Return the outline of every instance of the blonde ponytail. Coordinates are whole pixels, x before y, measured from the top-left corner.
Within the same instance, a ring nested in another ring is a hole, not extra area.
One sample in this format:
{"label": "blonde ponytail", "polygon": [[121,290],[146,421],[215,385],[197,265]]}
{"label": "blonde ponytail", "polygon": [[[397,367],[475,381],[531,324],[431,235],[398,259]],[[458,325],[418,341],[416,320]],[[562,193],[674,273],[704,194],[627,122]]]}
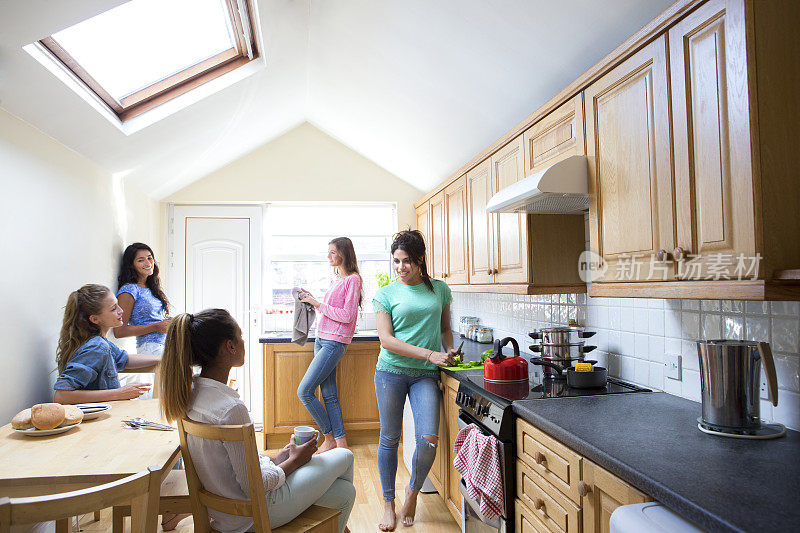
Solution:
{"label": "blonde ponytail", "polygon": [[165,346],[160,365],[160,406],[162,415],[170,421],[184,417],[188,411],[190,399],[192,378],[192,351],[190,326],[192,315],[185,313],[174,318],[169,325],[166,336]]}
{"label": "blonde ponytail", "polygon": [[59,374],[64,371],[69,361],[80,346],[91,338],[100,334],[100,328],[89,320],[90,315],[99,314],[102,310],[103,300],[111,293],[110,289],[102,285],[88,284],[70,294],[64,309],[64,316],[57,346],[56,361]]}
{"label": "blonde ponytail", "polygon": [[170,421],[182,418],[188,413],[191,401],[192,375],[193,364],[205,369],[214,365],[223,343],[228,340],[235,340],[238,328],[236,322],[227,310],[221,309],[208,309],[193,315],[186,313],[179,315],[172,320],[167,330],[165,346],[160,365],[160,406],[162,415]]}

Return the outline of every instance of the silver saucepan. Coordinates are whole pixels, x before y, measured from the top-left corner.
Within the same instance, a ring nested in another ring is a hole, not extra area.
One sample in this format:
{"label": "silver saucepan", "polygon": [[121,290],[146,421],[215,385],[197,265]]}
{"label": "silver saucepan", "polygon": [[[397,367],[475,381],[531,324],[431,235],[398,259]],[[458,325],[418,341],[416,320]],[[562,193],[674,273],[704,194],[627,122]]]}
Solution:
{"label": "silver saucepan", "polygon": [[585,331],[582,327],[566,326],[560,326],[562,327],[543,328],[528,334],[533,340],[541,340],[541,344],[574,344],[583,342],[587,338],[594,336],[597,333],[593,331]]}

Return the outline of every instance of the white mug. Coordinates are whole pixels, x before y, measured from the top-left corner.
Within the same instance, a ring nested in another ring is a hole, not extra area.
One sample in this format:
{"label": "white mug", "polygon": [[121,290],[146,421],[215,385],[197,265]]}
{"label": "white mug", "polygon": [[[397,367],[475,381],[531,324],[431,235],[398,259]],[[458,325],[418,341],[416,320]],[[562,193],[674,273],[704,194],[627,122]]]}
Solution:
{"label": "white mug", "polygon": [[313,438],[316,440],[319,434],[318,431],[311,427],[307,426],[298,426],[294,428],[293,440],[294,444],[299,445],[304,444]]}

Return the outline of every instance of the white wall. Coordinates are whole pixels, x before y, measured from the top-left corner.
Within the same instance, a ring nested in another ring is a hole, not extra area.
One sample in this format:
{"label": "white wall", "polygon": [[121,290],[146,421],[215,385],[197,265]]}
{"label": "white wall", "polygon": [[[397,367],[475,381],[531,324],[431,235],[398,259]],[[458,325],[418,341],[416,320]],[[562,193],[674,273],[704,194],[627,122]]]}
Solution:
{"label": "white wall", "polygon": [[0,307],[0,419],[3,424],[18,411],[35,403],[52,400],[52,384],[55,378],[55,351],[64,306],[69,293],[86,283],[100,283],[114,287],[119,258],[124,245],[133,240],[156,241],[157,203],[138,191],[118,182],[115,188],[113,177],[107,172],[0,108],[0,206],[3,277]]}
{"label": "white wall", "polygon": [[398,220],[400,229],[406,226],[416,227],[413,203],[422,196],[423,192],[411,186],[311,125],[304,123],[286,134],[168,197],[163,202],[189,202],[330,201],[390,201],[398,203]]}

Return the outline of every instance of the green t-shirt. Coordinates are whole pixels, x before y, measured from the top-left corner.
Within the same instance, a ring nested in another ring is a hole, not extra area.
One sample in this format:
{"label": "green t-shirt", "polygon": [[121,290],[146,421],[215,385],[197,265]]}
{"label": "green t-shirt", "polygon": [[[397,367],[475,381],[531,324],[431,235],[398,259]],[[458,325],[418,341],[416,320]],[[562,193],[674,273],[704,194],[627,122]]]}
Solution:
{"label": "green t-shirt", "polygon": [[[423,283],[411,286],[398,282],[394,282],[378,290],[373,300],[375,311],[388,313],[391,318],[395,338],[412,345],[434,351],[441,351],[441,321],[443,308],[452,301],[451,290],[443,281],[432,279],[433,292]],[[420,371],[438,371],[438,366],[423,359],[412,358],[400,355],[381,347],[377,369],[386,369],[386,363],[392,367]]]}

